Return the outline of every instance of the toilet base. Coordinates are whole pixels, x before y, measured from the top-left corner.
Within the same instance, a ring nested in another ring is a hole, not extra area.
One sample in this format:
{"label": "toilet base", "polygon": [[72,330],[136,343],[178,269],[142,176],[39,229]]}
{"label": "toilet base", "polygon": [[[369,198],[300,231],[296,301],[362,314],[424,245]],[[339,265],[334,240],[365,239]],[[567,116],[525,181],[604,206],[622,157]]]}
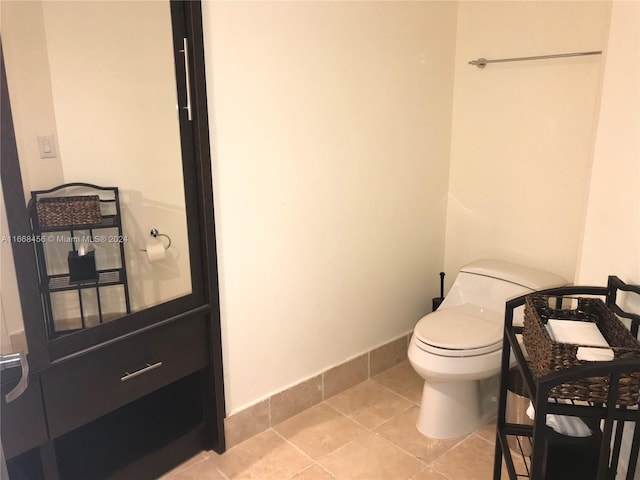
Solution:
{"label": "toilet base", "polygon": [[471,433],[481,426],[489,422],[496,417],[495,398],[484,393],[486,386],[477,381],[469,381],[443,382],[424,382],[422,399],[416,427],[425,436],[436,439],[445,439],[461,437]]}

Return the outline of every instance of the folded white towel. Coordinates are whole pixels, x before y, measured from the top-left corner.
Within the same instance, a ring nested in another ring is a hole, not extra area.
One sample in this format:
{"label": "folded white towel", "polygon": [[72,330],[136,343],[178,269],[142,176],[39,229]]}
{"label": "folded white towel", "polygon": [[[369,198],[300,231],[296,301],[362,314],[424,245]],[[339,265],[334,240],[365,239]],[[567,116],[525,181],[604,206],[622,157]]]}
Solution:
{"label": "folded white towel", "polygon": [[610,347],[595,323],[569,320],[549,319],[547,325],[547,329],[550,333],[550,335],[556,342],[589,346],[600,347]]}
{"label": "folded white towel", "polygon": [[[591,435],[592,433],[588,426],[579,418],[570,416],[547,414],[546,425],[550,427],[558,433],[569,436],[576,437],[586,437]],[[534,420],[535,412],[532,402],[530,402],[526,412],[528,417],[532,420]]]}
{"label": "folded white towel", "polygon": [[608,348],[586,347],[579,347],[576,354],[576,359],[583,361],[610,361],[614,359],[614,351]]}

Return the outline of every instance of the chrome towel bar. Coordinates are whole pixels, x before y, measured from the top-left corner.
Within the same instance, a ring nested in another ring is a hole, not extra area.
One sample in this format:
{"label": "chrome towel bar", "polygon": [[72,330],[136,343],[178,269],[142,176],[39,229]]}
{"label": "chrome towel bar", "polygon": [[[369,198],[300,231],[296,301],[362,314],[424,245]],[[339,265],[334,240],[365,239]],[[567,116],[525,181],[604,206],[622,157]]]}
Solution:
{"label": "chrome towel bar", "polygon": [[580,56],[597,55],[602,54],[602,51],[590,51],[586,52],[578,52],[561,54],[557,54],[536,56],[522,57],[499,59],[489,60],[485,58],[480,58],[476,60],[469,61],[468,64],[477,66],[479,68],[485,68],[488,63],[495,63],[519,61],[536,60],[555,58],[569,57]]}

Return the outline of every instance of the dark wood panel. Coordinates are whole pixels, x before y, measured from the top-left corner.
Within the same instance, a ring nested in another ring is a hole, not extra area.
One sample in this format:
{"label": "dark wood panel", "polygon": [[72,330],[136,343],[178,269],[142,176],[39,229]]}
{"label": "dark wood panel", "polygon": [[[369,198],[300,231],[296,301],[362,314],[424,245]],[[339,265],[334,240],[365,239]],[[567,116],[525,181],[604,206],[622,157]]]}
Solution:
{"label": "dark wood panel", "polygon": [[202,450],[204,446],[203,406],[201,393],[203,376],[208,375],[208,370],[204,369],[158,390],[54,440],[60,476],[64,480],[86,480],[119,479],[150,480],[161,477],[164,473]]}
{"label": "dark wood panel", "polygon": [[29,386],[23,394],[12,402],[7,404],[4,397],[16,384],[17,380],[3,383],[1,390],[2,398],[0,415],[1,419],[1,430],[2,446],[7,459],[23,453],[47,441],[47,434],[44,411],[41,399],[41,391],[39,377],[35,376],[30,378]]}
{"label": "dark wood panel", "polygon": [[181,437],[153,452],[148,455],[143,456],[136,461],[131,463],[121,470],[108,477],[108,480],[128,480],[132,479],[141,480],[151,480],[159,478],[163,475],[182,463],[188,460],[203,450],[204,440],[204,425],[199,425]]}
{"label": "dark wood panel", "polygon": [[[42,385],[51,438],[55,438],[206,366],[208,362],[207,329],[204,316],[180,319],[85,354],[47,369],[42,375]],[[135,374],[126,380],[122,379],[128,374]],[[153,370],[147,367],[157,365]],[[136,374],[144,369],[144,373]]]}

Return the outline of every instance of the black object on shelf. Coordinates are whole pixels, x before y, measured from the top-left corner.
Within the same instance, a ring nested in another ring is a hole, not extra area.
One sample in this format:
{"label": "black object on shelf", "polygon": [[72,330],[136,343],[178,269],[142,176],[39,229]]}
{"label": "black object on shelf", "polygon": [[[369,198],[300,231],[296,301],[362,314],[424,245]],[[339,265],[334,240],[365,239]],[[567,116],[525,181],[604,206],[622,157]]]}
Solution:
{"label": "black object on shelf", "polygon": [[[629,383],[624,377],[640,377],[640,360],[633,358],[619,358],[603,362],[586,362],[541,376],[536,376],[524,354],[519,338],[525,331],[525,327],[514,324],[514,310],[524,305],[528,295],[506,301],[504,334],[497,421],[493,480],[501,480],[503,473],[503,459],[507,476],[511,480],[526,478],[533,480],[609,480],[616,478],[620,465],[626,462],[627,470],[625,480],[634,480],[640,445],[640,411],[637,407],[638,396],[631,402],[620,403],[620,395]],[[608,308],[618,316],[629,320],[631,334],[637,338],[640,322],[640,315],[623,310],[616,302],[619,291],[640,295],[640,286],[626,284],[617,277],[610,275],[607,287],[570,286],[544,290],[536,294],[566,297],[579,295],[603,298]],[[515,357],[517,367],[522,377],[526,391],[535,409],[535,418],[532,426],[506,419],[506,403],[512,357]],[[607,393],[605,401],[556,399],[552,393],[557,387],[596,377],[606,378]],[[545,422],[549,414],[578,417],[592,430],[592,436],[581,438],[561,435],[549,429]],[[512,439],[526,437],[531,446],[530,458],[521,448],[514,448]],[[621,459],[624,433],[631,433],[634,439],[625,459]],[[516,456],[521,456],[521,462],[515,462]]]}
{"label": "black object on shelf", "polygon": [[558,433],[547,426],[546,431],[546,440],[548,447],[547,459],[546,480],[566,480],[570,479],[589,480],[596,480],[602,433],[596,429],[591,436],[583,437],[572,437]]}
{"label": "black object on shelf", "polygon": [[96,268],[95,253],[91,251],[83,255],[79,255],[78,251],[73,250],[68,253],[69,282],[90,281],[97,281],[98,277]]}
{"label": "black object on shelf", "polygon": [[[105,187],[84,183],[67,183],[47,190],[31,191],[30,218],[37,263],[41,295],[50,338],[55,338],[60,335],[75,332],[78,328],[60,328],[55,324],[61,320],[75,320],[66,318],[57,319],[54,313],[54,297],[64,292],[77,291],[76,305],[80,320],[80,330],[87,327],[88,312],[96,312],[99,324],[104,322],[102,294],[104,289],[118,287],[125,313],[131,312],[123,241],[109,242],[109,237],[116,240],[124,238],[122,227],[118,187]],[[107,268],[96,263],[95,251],[89,251],[82,255],[78,252],[80,244],[91,244],[95,239],[119,266]],[[51,267],[58,255],[61,243],[69,247],[67,255],[68,273],[51,273]],[[95,295],[86,297],[83,293],[93,289]],[[88,302],[96,303],[90,309]],[[71,301],[67,294],[65,302]]]}

